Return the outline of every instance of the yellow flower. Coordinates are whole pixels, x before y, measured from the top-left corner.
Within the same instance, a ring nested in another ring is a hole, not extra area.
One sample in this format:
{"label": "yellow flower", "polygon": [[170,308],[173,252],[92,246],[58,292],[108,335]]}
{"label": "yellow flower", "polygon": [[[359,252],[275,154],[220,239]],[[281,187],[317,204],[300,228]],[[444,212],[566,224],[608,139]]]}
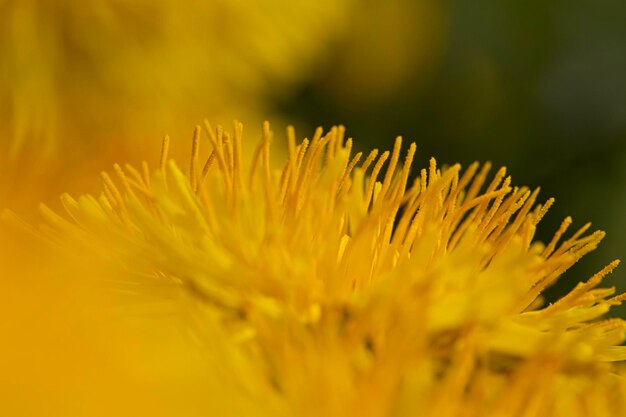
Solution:
{"label": "yellow flower", "polygon": [[169,139],[165,139],[159,168],[153,173],[145,162],[140,168],[115,166],[113,176],[103,173],[103,192],[100,196],[61,197],[68,216],[61,216],[42,206],[46,226],[39,233],[63,248],[78,250],[83,279],[102,274],[117,291],[113,299],[136,313],[150,303],[179,318],[198,344],[206,374],[188,383],[203,394],[180,410],[180,416],[206,406],[218,415],[312,416],[548,416],[622,416],[626,410],[626,385],[616,362],[626,359],[624,320],[602,318],[611,306],[623,301],[611,288],[598,288],[602,278],[618,265],[616,260],[553,304],[543,305],[540,294],[581,257],[596,248],[604,232],[587,233],[589,224],[565,238],[571,219],[567,218],[548,244],[533,241],[535,228],[553,202],[536,203],[538,191],[513,186],[503,167],[489,178],[490,165],[438,167],[434,159],[412,182],[410,170],[416,146],[411,143],[402,161],[402,140],[397,138],[392,152],[352,155],[352,139],[345,140],[343,126],[298,142],[292,128],[287,129],[288,159],[282,170],[274,170],[270,161],[272,133],[264,124],[261,141],[248,162],[243,156],[243,125],[236,123],[232,135],[205,124],[211,151],[200,160],[201,127],[194,134],[190,164],[184,171],[168,158]]}
{"label": "yellow flower", "polygon": [[114,161],[148,157],[153,148],[149,141],[165,131],[179,135],[209,110],[217,119],[235,112],[252,119],[268,112],[268,97],[284,94],[298,81],[308,76],[333,39],[342,29],[351,0],[303,0],[298,2],[234,0],[189,1],[161,0],[63,0],[0,0],[0,135],[3,141],[0,156],[0,208],[25,210],[42,199],[55,198],[64,190],[90,190],[88,181],[63,169],[68,165],[79,170],[109,167]]}

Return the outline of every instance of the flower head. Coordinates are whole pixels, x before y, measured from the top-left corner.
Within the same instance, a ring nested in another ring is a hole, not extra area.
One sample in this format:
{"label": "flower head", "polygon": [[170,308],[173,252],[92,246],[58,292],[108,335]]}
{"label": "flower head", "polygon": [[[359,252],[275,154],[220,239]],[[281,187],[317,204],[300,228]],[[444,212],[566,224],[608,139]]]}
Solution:
{"label": "flower head", "polygon": [[490,164],[439,168],[434,159],[411,181],[411,168],[416,146],[412,143],[402,157],[402,140],[397,138],[392,152],[352,155],[352,139],[345,140],[343,127],[315,131],[313,137],[298,143],[293,129],[287,129],[288,159],[281,171],[270,163],[272,133],[265,123],[261,140],[248,163],[243,161],[243,125],[236,123],[232,134],[204,123],[211,149],[204,163],[199,159],[202,128],[195,129],[189,167],[184,171],[168,157],[169,139],[165,139],[159,168],[153,173],[145,162],[140,168],[114,166],[114,176],[104,173],[101,196],[61,197],[69,218],[41,207],[47,221],[44,235],[63,246],[81,247],[81,258],[93,253],[124,295],[158,300],[182,315],[205,350],[211,366],[208,398],[222,413],[266,415],[345,415],[346,411],[365,416],[618,416],[626,410],[626,387],[615,362],[626,359],[624,320],[602,318],[611,306],[623,301],[611,288],[597,288],[603,277],[618,265],[616,260],[553,304],[543,305],[540,294],[585,254],[595,249],[605,233],[587,233],[589,224],[566,237],[572,219],[566,219],[548,244],[533,241],[535,228],[553,202],[537,203],[538,190],[512,186],[503,167],[490,177]]}

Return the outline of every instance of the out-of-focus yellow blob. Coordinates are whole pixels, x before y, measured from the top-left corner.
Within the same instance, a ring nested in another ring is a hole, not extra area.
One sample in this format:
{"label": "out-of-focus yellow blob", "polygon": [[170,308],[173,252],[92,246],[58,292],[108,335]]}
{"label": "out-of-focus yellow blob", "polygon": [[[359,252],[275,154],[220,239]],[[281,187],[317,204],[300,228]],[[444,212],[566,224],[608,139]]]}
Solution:
{"label": "out-of-focus yellow blob", "polygon": [[138,161],[139,157],[151,159],[164,132],[176,137],[186,137],[188,126],[208,113],[222,123],[232,120],[234,115],[253,122],[269,112],[268,97],[284,94],[294,83],[314,72],[314,63],[326,49],[328,41],[341,32],[351,0],[305,0],[294,2],[271,0],[189,0],[92,0],[0,0],[0,196],[0,207],[29,208],[68,189],[76,191],[89,189],[90,185],[77,172],[108,167],[115,161]]}
{"label": "out-of-focus yellow blob", "polygon": [[110,291],[119,279],[127,279],[127,272],[118,269],[117,274],[106,264],[99,264],[92,254],[83,259],[72,257],[21,230],[16,230],[13,216],[4,213],[0,228],[0,416],[97,417],[149,415],[159,417],[181,417],[263,415],[262,408],[241,398],[239,387],[215,376],[205,349],[185,331],[191,322],[182,320],[182,311],[173,311],[167,301],[154,300],[153,294],[139,294],[133,297],[134,303],[124,304],[125,295]]}

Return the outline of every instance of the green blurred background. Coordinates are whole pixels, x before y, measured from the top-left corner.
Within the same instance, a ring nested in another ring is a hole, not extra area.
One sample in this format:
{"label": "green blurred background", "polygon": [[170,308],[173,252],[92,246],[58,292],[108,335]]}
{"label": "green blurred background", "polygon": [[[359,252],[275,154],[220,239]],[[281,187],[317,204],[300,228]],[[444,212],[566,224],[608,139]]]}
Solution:
{"label": "green blurred background", "polygon": [[[466,166],[473,161],[492,161],[495,166],[507,166],[516,185],[541,186],[540,201],[555,196],[556,203],[539,227],[538,238],[547,242],[567,214],[574,218],[573,230],[591,220],[594,227],[609,232],[600,248],[571,269],[549,296],[554,296],[593,274],[612,259],[626,257],[626,8],[626,2],[618,0],[585,1],[581,0],[545,1],[455,0],[442,2],[417,1],[390,1],[390,7],[366,0],[346,31],[354,35],[334,44],[334,54],[315,74],[294,93],[277,101],[279,111],[298,121],[306,132],[316,125],[328,126],[342,122],[361,148],[381,147],[389,148],[395,135],[400,135],[418,143],[417,166],[426,166],[429,156],[435,156],[440,164],[459,162]],[[626,291],[626,273],[623,266],[607,280]]]}

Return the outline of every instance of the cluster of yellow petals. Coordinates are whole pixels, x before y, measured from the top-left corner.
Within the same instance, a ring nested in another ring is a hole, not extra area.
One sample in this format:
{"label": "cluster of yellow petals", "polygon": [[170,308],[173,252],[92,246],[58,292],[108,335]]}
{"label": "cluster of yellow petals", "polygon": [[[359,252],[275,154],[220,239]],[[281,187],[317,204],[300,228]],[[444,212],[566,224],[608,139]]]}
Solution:
{"label": "cluster of yellow petals", "polygon": [[[553,202],[537,203],[538,190],[513,186],[503,167],[490,177],[490,164],[439,168],[434,160],[413,179],[410,171],[416,147],[411,143],[403,158],[400,137],[391,152],[352,155],[353,140],[344,138],[344,127],[316,130],[312,138],[297,142],[293,128],[287,129],[288,161],[280,171],[270,160],[272,133],[266,122],[257,148],[246,162],[240,122],[231,134],[206,123],[194,132],[189,168],[181,169],[168,156],[169,138],[165,138],[159,169],[115,165],[113,175],[102,173],[104,187],[101,196],[61,197],[67,215],[59,215],[42,206],[46,220],[42,235],[63,247],[80,248],[80,257],[95,255],[108,269],[120,297],[160,300],[182,315],[211,365],[206,398],[220,415],[343,416],[348,413],[360,416],[617,416],[626,414],[626,385],[617,362],[626,359],[624,320],[602,318],[611,306],[623,301],[611,288],[597,288],[603,277],[618,265],[613,262],[553,304],[543,305],[540,293],[602,240],[603,232],[587,233],[589,224],[566,237],[572,219],[567,218],[547,245],[533,241],[536,226]],[[200,159],[202,139],[211,143],[206,159]]]}

